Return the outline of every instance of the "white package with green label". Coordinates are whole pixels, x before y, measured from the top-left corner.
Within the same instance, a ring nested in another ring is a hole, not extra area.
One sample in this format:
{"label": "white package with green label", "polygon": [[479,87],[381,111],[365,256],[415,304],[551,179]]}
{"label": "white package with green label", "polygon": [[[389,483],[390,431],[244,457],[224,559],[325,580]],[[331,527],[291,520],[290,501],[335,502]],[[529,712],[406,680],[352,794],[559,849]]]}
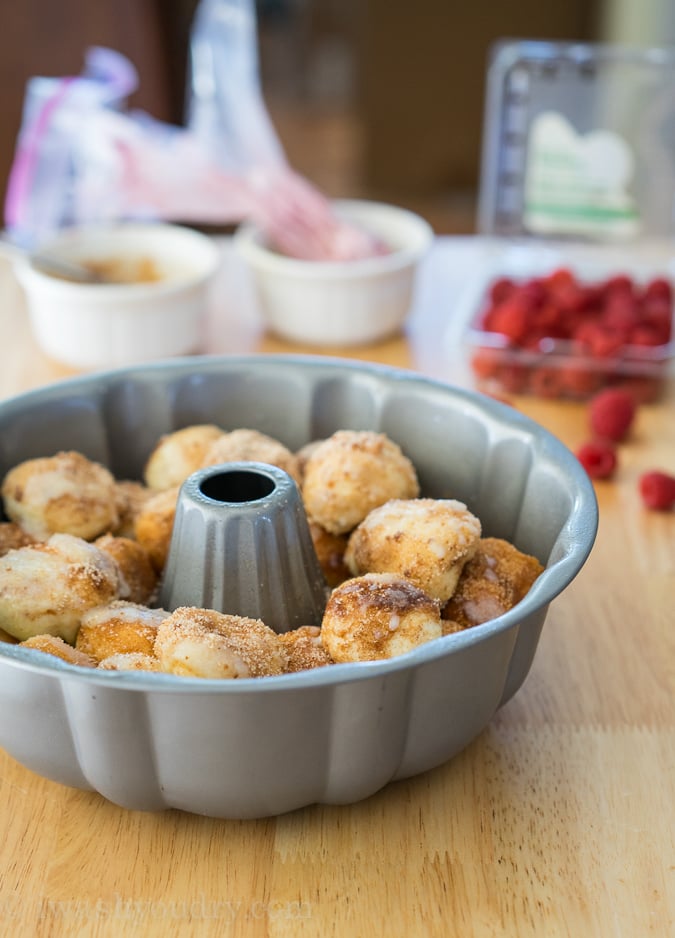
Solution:
{"label": "white package with green label", "polygon": [[494,47],[488,69],[478,229],[485,234],[609,240],[625,240],[639,236],[666,237],[675,233],[675,49],[631,49],[611,45],[529,41],[502,41]]}

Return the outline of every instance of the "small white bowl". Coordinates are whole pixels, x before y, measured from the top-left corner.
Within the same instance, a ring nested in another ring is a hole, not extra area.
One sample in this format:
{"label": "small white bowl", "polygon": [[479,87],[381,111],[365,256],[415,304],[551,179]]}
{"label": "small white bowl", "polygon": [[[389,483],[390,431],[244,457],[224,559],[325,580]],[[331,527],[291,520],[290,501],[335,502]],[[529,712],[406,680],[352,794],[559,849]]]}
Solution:
{"label": "small white bowl", "polygon": [[219,265],[219,250],[210,238],[191,229],[169,224],[120,222],[67,229],[39,248],[41,252],[64,260],[120,264],[150,262],[158,279],[146,282],[128,283],[82,283],[65,280],[49,274],[27,259],[17,261],[16,274],[25,291],[31,323],[37,342],[48,356],[77,369],[88,370],[129,365],[186,354],[198,350],[201,338],[201,322],[208,286]]}
{"label": "small white bowl", "polygon": [[340,216],[361,226],[391,246],[391,253],[363,260],[319,262],[294,259],[272,250],[266,242],[264,233],[252,224],[242,224],[235,234],[235,244],[251,269],[262,315],[269,329],[286,340],[316,346],[351,346],[368,344],[384,339],[400,330],[410,310],[417,265],[430,246],[434,234],[427,222],[410,211],[386,204],[355,200],[346,200],[333,203]]}

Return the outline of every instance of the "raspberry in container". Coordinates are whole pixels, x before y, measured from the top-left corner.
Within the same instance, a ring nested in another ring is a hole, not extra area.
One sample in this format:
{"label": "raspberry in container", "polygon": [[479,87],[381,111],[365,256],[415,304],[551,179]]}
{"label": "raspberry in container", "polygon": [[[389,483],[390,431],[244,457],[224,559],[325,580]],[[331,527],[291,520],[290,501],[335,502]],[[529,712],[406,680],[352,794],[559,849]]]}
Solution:
{"label": "raspberry in container", "polygon": [[644,243],[631,249],[588,245],[539,248],[534,244],[504,246],[486,267],[479,282],[469,286],[463,300],[467,327],[465,336],[468,358],[476,386],[491,394],[528,394],[550,398],[586,399],[604,387],[625,387],[641,402],[657,399],[671,370],[675,349],[673,338],[673,298],[675,294],[675,272],[667,248]]}

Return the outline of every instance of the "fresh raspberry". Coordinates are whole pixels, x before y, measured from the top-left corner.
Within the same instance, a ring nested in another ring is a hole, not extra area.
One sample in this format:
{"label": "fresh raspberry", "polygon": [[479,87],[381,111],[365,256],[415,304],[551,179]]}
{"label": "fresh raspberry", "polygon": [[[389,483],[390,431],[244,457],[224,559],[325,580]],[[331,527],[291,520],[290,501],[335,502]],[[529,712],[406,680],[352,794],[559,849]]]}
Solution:
{"label": "fresh raspberry", "polygon": [[507,336],[512,342],[519,343],[527,334],[530,324],[529,310],[526,302],[516,296],[509,298],[493,309],[490,318],[490,324],[492,329]]}
{"label": "fresh raspberry", "polygon": [[569,333],[565,325],[565,316],[561,308],[549,301],[541,306],[536,315],[535,320],[537,329],[543,336],[563,338]]}
{"label": "fresh raspberry", "polygon": [[603,291],[605,298],[614,297],[618,295],[622,295],[632,297],[635,291],[635,286],[631,277],[625,274],[618,274],[607,279],[603,285]]}
{"label": "fresh raspberry", "polygon": [[602,325],[621,334],[625,342],[631,330],[639,324],[639,311],[635,302],[631,297],[619,294],[608,298],[601,319]]}
{"label": "fresh raspberry", "polygon": [[538,278],[531,278],[519,287],[519,295],[527,304],[529,308],[537,308],[545,302],[547,295],[547,291],[543,282]]}
{"label": "fresh raspberry", "polygon": [[570,284],[552,288],[549,292],[549,301],[555,305],[561,317],[570,312],[578,313],[584,309],[586,301],[586,297],[584,292],[580,286],[576,284]]}
{"label": "fresh raspberry", "polygon": [[553,290],[557,290],[562,288],[573,287],[577,286],[577,280],[573,272],[569,268],[561,267],[553,271],[542,280],[548,288]]}
{"label": "fresh raspberry", "polygon": [[624,345],[624,340],[622,334],[616,330],[606,327],[601,322],[585,320],[581,322],[575,330],[573,336],[575,344],[579,347],[582,354],[587,354],[594,358],[609,359],[618,356]]}
{"label": "fresh raspberry", "polygon": [[635,401],[631,394],[622,388],[608,388],[601,391],[592,398],[589,404],[589,420],[592,431],[599,437],[615,441],[620,441],[627,435],[635,416]]}
{"label": "fresh raspberry", "polygon": [[650,471],[643,474],[639,480],[639,491],[646,507],[655,510],[670,510],[675,503],[675,477],[661,471]]}
{"label": "fresh raspberry", "polygon": [[641,318],[644,322],[664,328],[670,329],[672,324],[672,315],[673,317],[672,303],[657,296],[658,297],[647,297],[643,299],[640,305]]}
{"label": "fresh raspberry", "polygon": [[649,324],[636,325],[630,332],[629,337],[629,344],[633,346],[650,347],[657,347],[666,343],[668,340],[665,333],[657,328]]}
{"label": "fresh raspberry", "polygon": [[643,296],[651,298],[657,297],[665,300],[670,304],[673,298],[672,293],[672,287],[670,282],[664,278],[655,278],[646,285]]}
{"label": "fresh raspberry", "polygon": [[587,284],[581,288],[582,292],[581,300],[583,311],[591,314],[597,312],[602,308],[604,300],[604,294],[603,285],[596,283]]}
{"label": "fresh raspberry", "polygon": [[[547,397],[566,396],[587,398],[605,383],[615,387],[625,382],[623,362],[629,359],[656,367],[659,348],[670,341],[675,324],[673,317],[674,284],[664,278],[655,278],[643,285],[624,272],[592,283],[583,283],[571,269],[561,267],[546,275],[520,281],[506,277],[495,279],[489,289],[489,300],[480,318],[483,330],[504,335],[510,348],[527,352],[521,365],[516,357],[503,363],[495,377],[511,393],[528,392]],[[557,374],[550,371],[549,353],[557,353],[561,342],[570,344],[566,364]],[[628,429],[612,429],[618,418],[613,412],[611,417],[601,417],[602,428],[597,434],[619,440]],[[659,376],[654,374],[648,387],[639,389],[642,396],[634,396],[634,406],[659,392]],[[485,377],[493,370],[489,358],[480,356],[474,366],[475,375]],[[524,366],[537,361],[530,378]]]}
{"label": "fresh raspberry", "polygon": [[606,359],[610,359],[619,355],[625,344],[624,336],[620,331],[597,323],[596,330],[591,339],[590,344],[590,352],[593,357]]}
{"label": "fresh raspberry", "polygon": [[498,304],[505,300],[515,291],[515,283],[509,277],[500,277],[493,282],[489,288],[489,293],[490,301],[494,304]]}
{"label": "fresh raspberry", "polygon": [[617,465],[617,458],[615,449],[609,441],[597,439],[589,441],[578,448],[576,454],[577,458],[592,479],[606,479],[612,475]]}

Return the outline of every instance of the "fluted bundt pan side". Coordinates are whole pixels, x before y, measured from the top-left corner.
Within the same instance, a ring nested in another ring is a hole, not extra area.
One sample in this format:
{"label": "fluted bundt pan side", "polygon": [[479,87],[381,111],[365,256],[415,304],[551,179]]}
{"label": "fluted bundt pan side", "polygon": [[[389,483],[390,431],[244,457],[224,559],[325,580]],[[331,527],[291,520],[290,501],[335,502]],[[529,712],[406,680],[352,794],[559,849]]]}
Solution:
{"label": "fluted bundt pan side", "polygon": [[[574,579],[593,546],[598,512],[591,484],[573,455],[553,436],[515,410],[488,398],[386,367],[306,357],[190,358],[71,380],[0,403],[0,472],[25,459],[73,448],[109,466],[118,478],[138,478],[159,435],[193,423],[216,423],[225,428],[249,427],[278,438],[293,451],[338,429],[370,429],[387,433],[415,463],[424,496],[461,499],[481,519],[485,535],[508,538],[547,567],[521,604],[491,622],[430,642],[399,658],[263,678],[219,681],[127,672],[103,672],[71,666],[19,646],[0,645],[0,745],[30,769],[64,784],[96,790],[118,805],[143,811],[173,807],[216,817],[242,818],[275,815],[315,802],[350,803],[370,795],[392,780],[417,774],[450,759],[480,733],[500,705],[518,690],[531,666],[548,605]],[[277,519],[277,494],[294,501],[293,490],[267,466],[247,467],[256,479],[238,477],[244,491],[235,498],[219,466],[187,483],[162,599],[171,605],[197,600],[218,605],[236,595],[242,609],[282,631],[320,613],[323,585],[304,547],[304,519],[285,509]],[[268,535],[236,533],[226,544],[219,541],[230,522],[215,526],[209,512],[227,509],[233,519],[271,497]],[[266,542],[241,580],[223,579],[222,562],[239,565],[244,543]],[[295,609],[296,593],[309,597],[307,608]],[[194,530],[200,531],[192,558],[181,542],[195,543]],[[288,554],[289,566],[277,562],[280,551]]]}

